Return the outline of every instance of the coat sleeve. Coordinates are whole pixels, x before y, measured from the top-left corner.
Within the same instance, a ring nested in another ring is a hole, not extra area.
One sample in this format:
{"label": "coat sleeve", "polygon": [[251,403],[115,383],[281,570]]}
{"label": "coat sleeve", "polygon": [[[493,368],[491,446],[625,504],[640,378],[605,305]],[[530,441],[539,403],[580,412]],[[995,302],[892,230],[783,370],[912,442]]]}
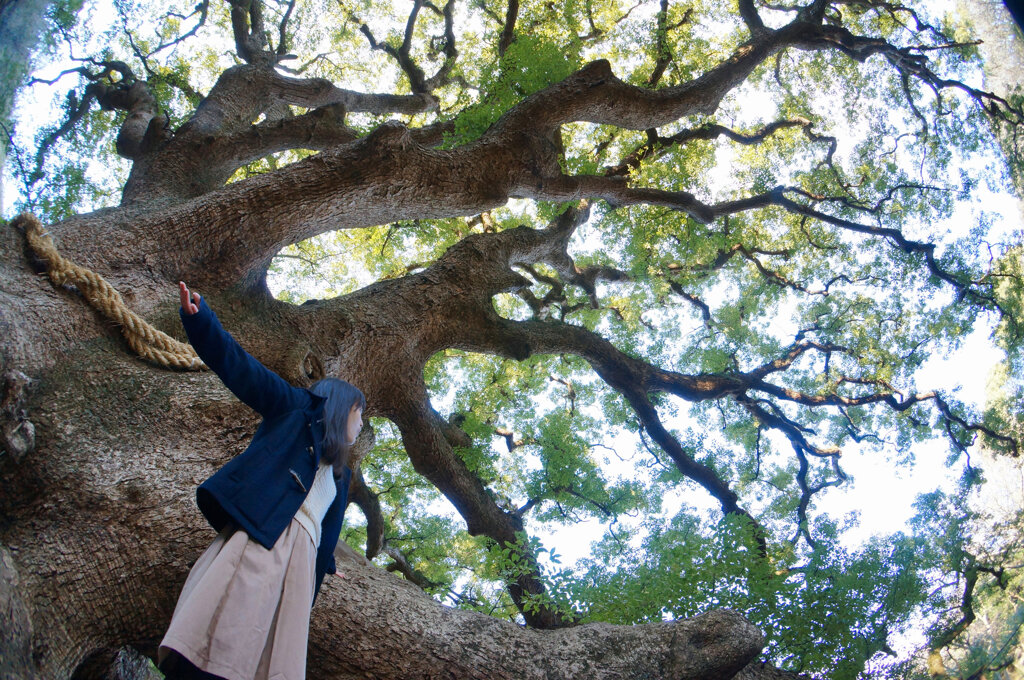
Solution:
{"label": "coat sleeve", "polygon": [[308,392],[293,386],[248,354],[222,326],[203,298],[200,298],[198,312],[190,315],[179,309],[179,313],[190,342],[199,356],[218,376],[229,390],[243,402],[265,417],[296,409],[307,408],[311,402]]}

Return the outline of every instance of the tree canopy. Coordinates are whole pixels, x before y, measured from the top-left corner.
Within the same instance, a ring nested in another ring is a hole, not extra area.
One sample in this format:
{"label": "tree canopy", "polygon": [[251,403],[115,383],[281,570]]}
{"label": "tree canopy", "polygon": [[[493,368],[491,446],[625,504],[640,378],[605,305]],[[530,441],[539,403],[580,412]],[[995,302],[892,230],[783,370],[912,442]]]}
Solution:
{"label": "tree canopy", "polygon": [[[161,273],[216,266],[204,288],[252,293],[268,285],[278,300],[301,309],[332,311],[346,334],[360,304],[380,317],[437,307],[437,315],[405,319],[419,334],[376,366],[362,366],[375,436],[343,535],[348,544],[446,604],[547,629],[596,622],[631,624],[687,618],[724,606],[739,611],[766,635],[765,658],[781,669],[840,679],[869,674],[916,677],[940,670],[961,678],[1012,667],[1020,638],[1021,508],[997,515],[972,499],[989,483],[977,458],[1015,461],[1021,448],[1022,233],[1001,206],[1023,162],[1004,141],[1024,133],[1024,93],[987,90],[971,17],[939,3],[848,0],[789,2],[682,0],[402,0],[254,0],[60,2],[49,6],[49,33],[19,94],[7,167],[18,205],[51,224],[102,223],[107,208],[153,234],[184,214],[200,240],[205,219],[222,234]],[[947,478],[915,499],[912,520],[851,542],[861,517],[830,512],[829,498],[854,485],[867,505],[884,477],[906,478],[924,469],[944,469]],[[921,368],[956,351],[974,332],[993,337],[1002,362],[985,405],[961,399],[955,381],[923,385]],[[568,564],[559,558],[591,533],[597,537],[587,556]],[[871,459],[875,473],[854,479],[845,463]],[[344,375],[344,360],[318,369]],[[231,215],[248,226],[231,235]],[[424,352],[420,364],[396,353]]]}

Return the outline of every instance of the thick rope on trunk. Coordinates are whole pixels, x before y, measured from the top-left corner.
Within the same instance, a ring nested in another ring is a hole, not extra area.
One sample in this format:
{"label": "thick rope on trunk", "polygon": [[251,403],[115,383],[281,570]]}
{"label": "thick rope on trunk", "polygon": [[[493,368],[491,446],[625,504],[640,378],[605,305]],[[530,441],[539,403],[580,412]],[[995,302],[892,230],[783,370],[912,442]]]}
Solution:
{"label": "thick rope on trunk", "polygon": [[123,334],[131,348],[144,359],[161,366],[192,370],[202,370],[207,368],[189,344],[181,342],[158,330],[126,306],[120,293],[95,272],[75,264],[59,254],[50,236],[45,232],[41,223],[34,215],[26,212],[17,216],[10,224],[23,228],[30,246],[36,255],[45,260],[50,280],[56,285],[74,284],[90,304],[106,317],[120,324]]}

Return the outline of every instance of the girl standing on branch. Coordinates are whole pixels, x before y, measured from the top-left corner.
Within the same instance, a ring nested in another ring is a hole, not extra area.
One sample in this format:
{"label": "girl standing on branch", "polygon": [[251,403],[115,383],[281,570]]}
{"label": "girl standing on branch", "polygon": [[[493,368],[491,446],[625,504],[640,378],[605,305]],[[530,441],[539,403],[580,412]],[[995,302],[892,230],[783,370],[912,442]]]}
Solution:
{"label": "girl standing on branch", "polygon": [[357,388],[337,378],[324,378],[307,389],[294,387],[252,357],[225,331],[203,299],[180,282],[181,319],[194,350],[237,397],[264,417],[249,446],[198,487],[196,504],[219,535],[193,567],[183,587],[168,630],[159,647],[160,667],[171,679],[300,680],[304,678],[310,610],[326,573],[337,573],[333,552],[339,538],[352,473],[348,463],[349,450],[361,429],[365,398]]}

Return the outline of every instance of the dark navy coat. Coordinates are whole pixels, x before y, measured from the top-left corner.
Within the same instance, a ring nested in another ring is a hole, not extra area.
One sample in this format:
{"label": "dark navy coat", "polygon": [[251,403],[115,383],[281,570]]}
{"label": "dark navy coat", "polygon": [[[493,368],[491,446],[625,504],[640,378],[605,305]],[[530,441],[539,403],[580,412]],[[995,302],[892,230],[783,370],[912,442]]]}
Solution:
{"label": "dark navy coat", "polygon": [[[190,342],[200,357],[239,399],[264,417],[247,450],[234,458],[197,488],[197,505],[213,528],[219,531],[231,520],[267,549],[272,547],[298,511],[311,487],[319,465],[324,434],[323,409],[325,399],[305,389],[294,387],[248,354],[220,324],[213,312],[201,297],[198,312],[192,315],[179,311]],[[326,573],[336,573],[334,551],[340,534],[352,472],[347,467],[342,479],[337,481],[337,495],[323,519],[321,537],[316,559],[316,597]]]}

